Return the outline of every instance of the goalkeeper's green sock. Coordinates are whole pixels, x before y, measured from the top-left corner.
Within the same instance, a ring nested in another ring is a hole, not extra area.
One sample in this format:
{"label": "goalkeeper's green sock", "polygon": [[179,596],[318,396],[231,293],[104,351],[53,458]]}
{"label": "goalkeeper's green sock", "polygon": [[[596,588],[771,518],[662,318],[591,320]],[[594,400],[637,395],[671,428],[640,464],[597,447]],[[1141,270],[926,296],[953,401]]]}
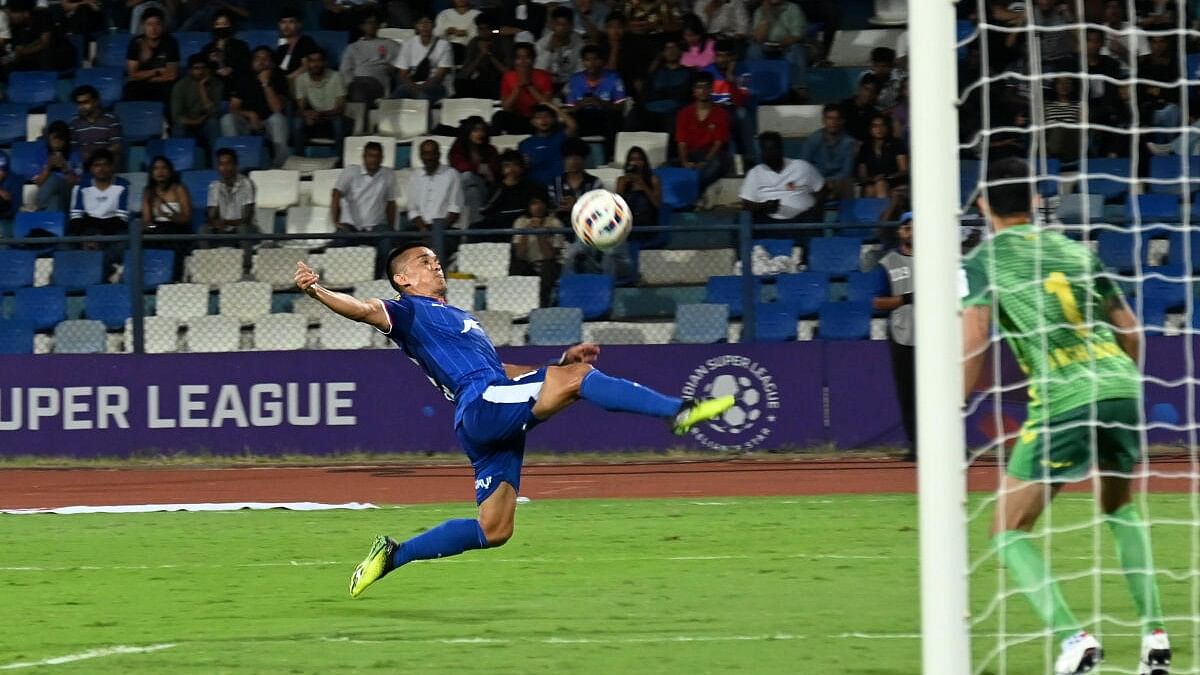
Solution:
{"label": "goalkeeper's green sock", "polygon": [[1130,590],[1143,623],[1145,634],[1164,627],[1160,596],[1154,574],[1153,558],[1145,524],[1142,520],[1136,506],[1128,504],[1107,517],[1106,521],[1115,538],[1118,556]]}
{"label": "goalkeeper's green sock", "polygon": [[1052,629],[1059,640],[1064,640],[1083,629],[1065,602],[1058,584],[1051,576],[1042,556],[1034,547],[1027,532],[1016,530],[1008,530],[996,535],[991,542],[1018,589],[1023,591],[1044,623]]}

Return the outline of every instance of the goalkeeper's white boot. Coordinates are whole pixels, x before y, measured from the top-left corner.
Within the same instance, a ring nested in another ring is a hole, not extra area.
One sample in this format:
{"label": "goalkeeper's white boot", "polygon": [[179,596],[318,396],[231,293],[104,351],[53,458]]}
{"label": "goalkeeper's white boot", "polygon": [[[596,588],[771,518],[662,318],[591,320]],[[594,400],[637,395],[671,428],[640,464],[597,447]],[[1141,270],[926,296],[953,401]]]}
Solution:
{"label": "goalkeeper's white boot", "polygon": [[1056,661],[1055,670],[1055,675],[1075,675],[1091,672],[1103,659],[1103,650],[1097,639],[1087,632],[1081,631],[1062,641],[1060,654]]}
{"label": "goalkeeper's white boot", "polygon": [[1165,631],[1159,629],[1143,637],[1141,652],[1141,658],[1137,675],[1169,675],[1169,669],[1171,658],[1171,650],[1168,637]]}

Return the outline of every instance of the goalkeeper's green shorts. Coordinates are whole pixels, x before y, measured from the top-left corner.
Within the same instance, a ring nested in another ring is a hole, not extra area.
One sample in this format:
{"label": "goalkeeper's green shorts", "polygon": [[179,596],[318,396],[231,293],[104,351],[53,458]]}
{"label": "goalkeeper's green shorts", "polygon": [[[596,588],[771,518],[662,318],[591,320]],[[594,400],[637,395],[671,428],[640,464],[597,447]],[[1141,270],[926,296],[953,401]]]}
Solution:
{"label": "goalkeeper's green shorts", "polygon": [[1048,422],[1026,423],[1010,453],[1007,472],[1011,477],[1026,481],[1068,482],[1083,479],[1089,474],[1094,460],[1098,460],[1099,468],[1104,471],[1131,474],[1142,455],[1139,430],[1140,420],[1140,403],[1134,399],[1111,399],[1096,402],[1094,412],[1092,405],[1083,406],[1051,418]]}

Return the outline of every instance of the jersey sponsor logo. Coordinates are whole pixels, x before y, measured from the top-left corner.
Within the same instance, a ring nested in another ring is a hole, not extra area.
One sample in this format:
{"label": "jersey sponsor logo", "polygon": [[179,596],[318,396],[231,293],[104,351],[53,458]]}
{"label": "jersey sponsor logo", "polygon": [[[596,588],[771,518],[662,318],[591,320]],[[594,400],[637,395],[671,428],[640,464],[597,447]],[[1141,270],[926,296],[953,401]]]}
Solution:
{"label": "jersey sponsor logo", "polygon": [[475,480],[475,490],[481,490],[479,489],[485,490],[489,489],[493,479],[492,475],[487,477],[480,479]]}
{"label": "jersey sponsor logo", "polygon": [[461,334],[466,334],[471,330],[476,329],[483,333],[483,330],[479,322],[473,319],[464,319],[464,326],[460,333]]}
{"label": "jersey sponsor logo", "polygon": [[1063,461],[1041,460],[1040,464],[1044,467],[1054,470],[1069,468],[1075,464],[1071,461]]}
{"label": "jersey sponsor logo", "polygon": [[771,373],[761,364],[748,357],[734,354],[727,354],[707,359],[693,370],[682,387],[682,395],[686,397],[705,398],[732,395],[736,404],[719,418],[694,426],[689,434],[705,447],[720,450],[747,450],[759,446],[770,437],[781,406],[779,389]]}

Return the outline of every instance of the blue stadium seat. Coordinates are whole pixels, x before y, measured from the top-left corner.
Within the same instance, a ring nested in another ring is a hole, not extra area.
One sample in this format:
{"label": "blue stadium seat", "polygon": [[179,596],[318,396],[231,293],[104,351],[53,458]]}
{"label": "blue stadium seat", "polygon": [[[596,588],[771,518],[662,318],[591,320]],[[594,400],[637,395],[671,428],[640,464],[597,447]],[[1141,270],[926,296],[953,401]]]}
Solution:
{"label": "blue stadium seat", "polygon": [[193,215],[192,222],[194,228],[199,229],[206,220],[206,213],[209,184],[218,179],[218,174],[216,170],[192,170],[182,172],[181,177],[183,184],[188,190],[191,198]]}
{"label": "blue stadium seat", "polygon": [[1034,163],[1035,171],[1040,175],[1048,177],[1038,181],[1038,191],[1041,196],[1046,197],[1052,196],[1058,194],[1060,186],[1060,181],[1056,177],[1061,176],[1061,164],[1060,160],[1048,157],[1045,161],[1045,166],[1044,171],[1039,160]]}
{"label": "blue stadium seat", "polygon": [[763,248],[770,257],[791,257],[794,243],[791,239],[754,239],[752,245]]}
{"label": "blue stadium seat", "polygon": [[662,188],[662,200],[663,206],[672,210],[681,210],[693,207],[699,199],[699,175],[696,170],[676,167],[661,167],[654,170],[655,174],[659,177]]}
{"label": "blue stadium seat", "polygon": [[266,46],[274,50],[279,43],[279,33],[275,30],[242,30],[237,33],[236,37],[246,42],[250,49],[253,50],[259,46]]}
{"label": "blue stadium seat", "polygon": [[959,164],[960,182],[960,202],[964,207],[968,209],[974,206],[974,198],[979,195],[975,194],[980,178],[980,160],[960,160]]}
{"label": "blue stadium seat", "polygon": [[101,283],[103,268],[103,252],[98,250],[68,250],[54,252],[53,281],[55,285],[71,291],[79,291],[90,285]]}
{"label": "blue stadium seat", "polygon": [[263,168],[264,164],[264,140],[262,136],[255,136],[235,136],[221,137],[216,140],[211,160],[212,166],[216,166],[216,151],[223,148],[228,148],[234,150],[238,157],[239,170],[243,172]]}
{"label": "blue stadium seat", "polygon": [[162,137],[164,120],[164,106],[162,102],[132,101],[122,101],[115,104],[114,111],[122,125],[123,137],[126,144],[135,143],[142,143],[149,140]]}
{"label": "blue stadium seat", "polygon": [[14,222],[14,238],[20,238],[27,237],[31,235],[38,236],[34,231],[39,231],[54,236],[64,236],[66,219],[66,214],[59,212],[17,212]]}
{"label": "blue stadium seat", "polygon": [[1141,286],[1140,293],[1144,305],[1160,307],[1167,311],[1182,310],[1186,304],[1188,289],[1186,282],[1169,280],[1151,276],[1144,279]]}
{"label": "blue stadium seat", "polygon": [[[1080,170],[1086,169],[1088,177],[1086,185],[1083,191],[1087,193],[1103,195],[1107,200],[1127,193],[1129,189],[1131,172],[1131,164],[1129,159],[1121,158],[1095,158],[1087,160],[1086,164],[1081,163]],[[1099,174],[1109,174],[1117,178],[1098,177]]]}
{"label": "blue stadium seat", "polygon": [[810,240],[807,270],[837,276],[842,276],[859,269],[861,243],[858,239],[846,237],[821,237]]}
{"label": "blue stadium seat", "polygon": [[886,275],[882,268],[877,268],[871,271],[865,272],[854,271],[847,275],[846,300],[853,302],[864,302],[870,304],[874,298],[882,294],[887,290]]}
{"label": "blue stadium seat", "polygon": [[98,284],[89,286],[85,290],[85,314],[87,318],[102,321],[107,328],[115,330],[123,328],[125,322],[131,315],[131,296],[129,287],[123,284]]}
{"label": "blue stadium seat", "polygon": [[728,306],[721,304],[690,303],[678,305],[676,309],[673,342],[688,344],[710,344],[728,340],[729,314]]}
{"label": "blue stadium seat", "polygon": [[839,209],[839,222],[843,224],[876,224],[880,222],[883,212],[887,209],[890,200],[883,198],[860,198],[856,199],[845,199],[840,202]]}
{"label": "blue stadium seat", "polygon": [[125,79],[125,70],[123,66],[121,68],[103,67],[96,67],[77,70],[73,83],[75,87],[86,85],[94,86],[99,93],[102,107],[109,108],[122,98]]}
{"label": "blue stadium seat", "polygon": [[747,59],[739,64],[739,69],[750,75],[750,91],[756,102],[762,104],[776,101],[787,96],[790,91],[791,63],[785,59]]}
{"label": "blue stadium seat", "polygon": [[582,312],[579,308],[571,307],[536,308],[529,314],[528,337],[529,343],[533,345],[569,345],[582,341]]}
{"label": "blue stadium seat", "polygon": [[755,324],[755,340],[761,342],[774,342],[791,341],[797,339],[797,316],[788,305],[776,303],[758,303],[756,307]]}
{"label": "blue stadium seat", "polygon": [[[163,284],[174,282],[175,251],[171,250],[143,249],[142,267],[143,287],[152,290]],[[123,258],[126,273],[130,269],[131,253],[126,251]]]}
{"label": "blue stadium seat", "polygon": [[1096,194],[1073,193],[1062,196],[1058,210],[1058,217],[1061,222],[1068,225],[1080,225],[1097,221],[1104,217],[1104,196]]}
{"label": "blue stadium seat", "polygon": [[558,306],[563,307],[577,307],[582,311],[584,320],[598,319],[607,315],[611,312],[614,289],[614,279],[605,274],[575,274],[561,277],[558,290]]}
{"label": "blue stadium seat", "polygon": [[152,139],[146,143],[146,161],[145,170],[149,171],[149,165],[153,158],[160,155],[167,157],[171,162],[177,172],[187,171],[195,168],[193,165],[195,157],[196,142],[194,138],[170,138],[166,139]]}
{"label": "blue stadium seat", "polygon": [[859,340],[868,339],[870,335],[870,323],[872,315],[871,305],[864,303],[841,302],[829,302],[823,304],[818,312],[819,330],[820,339],[831,340]]}
{"label": "blue stadium seat", "polygon": [[781,274],[776,277],[777,295],[776,303],[791,306],[796,317],[807,318],[815,316],[822,304],[828,301],[828,277],[822,273],[808,271],[792,274]]}
{"label": "blue stadium seat", "polygon": [[1184,189],[1184,177],[1186,171],[1187,181],[1187,191],[1191,192],[1200,186],[1200,156],[1193,156],[1183,157],[1176,155],[1150,156],[1150,181],[1146,181],[1150,191],[1157,193],[1180,194]]}
{"label": "blue stadium seat", "polygon": [[1135,202],[1140,213],[1140,222],[1144,224],[1154,222],[1176,222],[1179,218],[1180,197],[1176,194],[1158,193],[1149,193],[1138,195],[1129,195],[1126,200],[1124,210],[1126,220],[1131,223],[1135,222]]}
{"label": "blue stadium seat", "polygon": [[103,33],[96,39],[96,54],[95,65],[108,68],[115,68],[124,72],[126,65],[126,54],[131,37],[128,32]]}
{"label": "blue stadium seat", "polygon": [[66,318],[66,290],[56,286],[45,286],[16,289],[12,318],[25,320],[31,323],[36,331],[49,329]]}
{"label": "blue stadium seat", "polygon": [[848,68],[809,68],[806,74],[806,82],[810,97],[810,104],[836,103],[849,97],[855,93],[859,79],[866,69],[861,67],[850,67]]}
{"label": "blue stadium seat", "polygon": [[102,322],[96,320],[86,319],[84,320],[67,320],[56,325],[53,332],[55,353],[92,354],[105,352],[107,339],[106,328]]}
{"label": "blue stadium seat", "polygon": [[9,171],[27,180],[31,179],[41,171],[42,165],[41,160],[43,141],[18,141],[13,143],[9,151]]}
{"label": "blue stadium seat", "polygon": [[330,30],[317,30],[315,31],[306,31],[326,53],[328,67],[336,70],[340,64],[342,53],[348,45],[348,33],[344,31]]}
{"label": "blue stadium seat", "polygon": [[1123,274],[1132,272],[1135,267],[1135,247],[1138,237],[1135,233],[1106,230],[1099,233],[1097,237],[1098,245],[1097,255],[1106,267]]}
{"label": "blue stadium seat", "polygon": [[35,107],[40,107],[57,100],[58,96],[57,85],[57,73],[53,71],[19,71],[10,73],[7,91],[7,100],[14,103]]}
{"label": "blue stadium seat", "polygon": [[34,350],[34,330],[32,325],[29,321],[20,319],[6,319],[0,318],[0,354],[10,355],[25,354],[32,354]]}
{"label": "blue stadium seat", "polygon": [[32,286],[34,282],[35,263],[36,257],[35,253],[31,251],[10,249],[0,249],[0,292],[12,290],[19,288]]}
{"label": "blue stadium seat", "polygon": [[0,145],[8,146],[17,141],[24,141],[26,137],[26,119],[29,112],[29,105],[14,103],[0,103]]}
{"label": "blue stadium seat", "polygon": [[181,71],[186,75],[186,65],[189,57],[200,52],[205,45],[212,40],[211,34],[206,32],[186,31],[170,33],[175,39],[179,46]]}
{"label": "blue stadium seat", "polygon": [[1145,304],[1141,308],[1137,318],[1142,330],[1143,334],[1149,336],[1157,336],[1163,334],[1163,328],[1166,324],[1167,312],[1165,306],[1154,304]]}
{"label": "blue stadium seat", "polygon": [[[729,306],[729,316],[735,318],[742,316],[743,302],[743,276],[714,276],[709,278],[706,284],[704,302],[711,304],[723,304]],[[761,287],[761,281],[756,276],[753,281],[754,287],[754,297],[759,299]]]}
{"label": "blue stadium seat", "polygon": [[46,106],[46,122],[47,126],[56,121],[63,121],[69,123],[77,114],[77,106],[73,103],[53,103]]}
{"label": "blue stadium seat", "polygon": [[1183,232],[1176,231],[1169,234],[1169,244],[1168,259],[1173,266],[1177,266],[1181,269],[1189,269],[1193,271],[1200,271],[1200,232],[1190,231],[1186,239]]}

